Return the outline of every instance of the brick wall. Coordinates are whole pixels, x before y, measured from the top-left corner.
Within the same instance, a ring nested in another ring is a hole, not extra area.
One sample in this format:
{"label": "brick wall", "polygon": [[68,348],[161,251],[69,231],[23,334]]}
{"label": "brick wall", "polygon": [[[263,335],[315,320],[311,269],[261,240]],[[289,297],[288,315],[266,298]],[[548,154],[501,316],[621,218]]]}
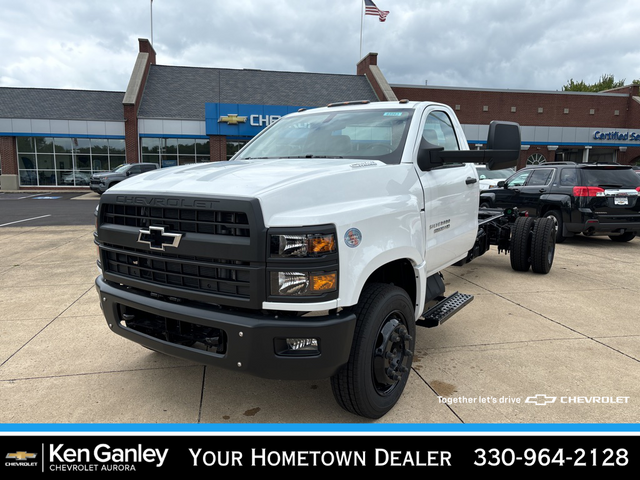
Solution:
{"label": "brick wall", "polygon": [[138,116],[137,116],[141,101],[150,66],[156,63],[156,53],[151,44],[147,39],[139,39],[139,53],[149,53],[147,62],[144,69],[140,90],[133,104],[123,104],[123,111],[125,122],[125,146],[127,163],[136,163],[140,161],[139,152]]}
{"label": "brick wall", "polygon": [[209,135],[210,145],[210,161],[227,161],[227,155],[226,136],[214,135]]}
{"label": "brick wall", "polygon": [[15,137],[8,137],[4,136],[0,138],[0,157],[2,174],[7,175],[18,175],[16,141]]}
{"label": "brick wall", "polygon": [[[454,109],[461,123],[487,125],[493,120],[513,121],[525,126],[546,126],[623,129],[640,129],[640,103],[633,98],[639,96],[639,88],[636,84],[607,92],[625,95],[587,94],[571,92],[528,92],[469,89],[449,89],[434,87],[406,86],[391,86],[398,98],[419,101],[433,101],[446,104]],[[625,164],[640,162],[640,146],[628,147],[626,151],[617,151],[617,162]],[[527,151],[523,151],[518,165],[523,167],[527,157],[535,153],[542,153],[548,161],[553,161],[556,153],[543,146],[533,146]]]}
{"label": "brick wall", "polygon": [[379,99],[384,99],[385,97],[384,93],[381,88],[376,81],[370,70],[370,65],[377,65],[377,53],[370,53],[362,59],[360,61],[357,65],[357,75],[362,75],[366,76],[374,91]]}
{"label": "brick wall", "polygon": [[513,92],[482,90],[446,89],[400,86],[392,87],[398,98],[420,101],[433,101],[446,104],[455,109],[457,115],[462,124],[488,124],[492,120],[502,120],[518,122],[522,125],[533,126],[585,127],[638,128],[638,125],[631,127],[629,114],[631,109],[630,96],[619,96],[567,93],[521,92]]}

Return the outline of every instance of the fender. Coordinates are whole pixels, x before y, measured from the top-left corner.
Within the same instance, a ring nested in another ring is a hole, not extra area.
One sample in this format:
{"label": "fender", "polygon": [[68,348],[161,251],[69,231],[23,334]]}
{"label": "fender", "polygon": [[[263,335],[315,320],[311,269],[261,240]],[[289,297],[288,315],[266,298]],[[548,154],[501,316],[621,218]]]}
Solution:
{"label": "fender", "polygon": [[543,216],[546,211],[553,209],[557,209],[561,211],[563,217],[563,221],[567,222],[571,221],[569,216],[571,209],[571,198],[569,195],[561,194],[545,194],[540,196],[537,212],[537,216]]}
{"label": "fender", "polygon": [[495,204],[495,194],[490,192],[481,192],[480,195],[480,204],[485,203],[489,203],[490,207],[491,206]]}

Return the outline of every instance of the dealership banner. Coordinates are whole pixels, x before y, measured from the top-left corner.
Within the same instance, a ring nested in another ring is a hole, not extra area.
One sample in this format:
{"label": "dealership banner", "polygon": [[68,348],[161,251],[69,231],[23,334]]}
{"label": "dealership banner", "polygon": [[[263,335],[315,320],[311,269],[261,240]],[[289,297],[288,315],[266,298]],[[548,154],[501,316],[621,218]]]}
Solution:
{"label": "dealership banner", "polygon": [[306,108],[298,106],[287,106],[240,104],[205,103],[205,127],[207,135],[224,135],[232,137],[252,137],[256,135],[266,127],[288,114]]}
{"label": "dealership banner", "polygon": [[111,435],[76,435],[8,436],[0,437],[3,460],[0,472],[1,478],[13,478],[21,474],[56,475],[63,476],[124,473],[135,474],[178,473],[184,476],[195,474],[205,475],[228,474],[233,472],[264,473],[269,471],[305,473],[312,469],[319,472],[358,471],[389,473],[403,470],[427,473],[473,469],[486,472],[526,470],[606,470],[611,473],[637,471],[639,458],[638,434],[618,435],[594,434],[526,435],[414,434],[409,431],[391,434],[355,434],[231,435]]}

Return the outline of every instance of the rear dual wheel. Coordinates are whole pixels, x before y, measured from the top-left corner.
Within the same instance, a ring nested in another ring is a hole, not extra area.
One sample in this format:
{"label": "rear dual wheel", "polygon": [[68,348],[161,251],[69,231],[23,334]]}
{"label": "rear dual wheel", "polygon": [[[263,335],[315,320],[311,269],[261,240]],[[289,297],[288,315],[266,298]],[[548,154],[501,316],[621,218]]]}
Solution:
{"label": "rear dual wheel", "polygon": [[553,263],[557,234],[557,230],[555,222],[547,217],[536,219],[532,232],[531,251],[531,265],[533,272],[545,274],[549,272]]}
{"label": "rear dual wheel", "polygon": [[510,258],[512,268],[517,271],[528,271],[530,267],[533,272],[545,274],[549,272],[553,263],[557,234],[557,229],[556,224],[553,219],[547,217],[543,217],[536,219],[529,217],[518,217],[513,227],[511,242]]}
{"label": "rear dual wheel", "polygon": [[511,242],[510,258],[512,269],[516,271],[528,271],[531,265],[531,235],[534,223],[534,219],[530,217],[517,217],[513,228]]}

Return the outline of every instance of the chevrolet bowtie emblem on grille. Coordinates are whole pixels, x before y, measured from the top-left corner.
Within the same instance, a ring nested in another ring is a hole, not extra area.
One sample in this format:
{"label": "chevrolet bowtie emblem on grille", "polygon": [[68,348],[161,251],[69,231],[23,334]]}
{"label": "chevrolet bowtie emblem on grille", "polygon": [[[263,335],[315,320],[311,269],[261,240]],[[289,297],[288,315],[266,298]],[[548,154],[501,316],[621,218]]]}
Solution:
{"label": "chevrolet bowtie emblem on grille", "polygon": [[165,232],[165,227],[159,226],[149,226],[147,230],[141,229],[139,232],[138,243],[148,244],[152,250],[157,250],[164,251],[166,247],[178,247],[183,234],[175,233],[169,233]]}
{"label": "chevrolet bowtie emblem on grille", "polygon": [[240,123],[245,123],[248,117],[244,116],[240,116],[237,114],[227,114],[229,115],[219,117],[218,123],[220,123],[224,122],[230,125],[236,125]]}

